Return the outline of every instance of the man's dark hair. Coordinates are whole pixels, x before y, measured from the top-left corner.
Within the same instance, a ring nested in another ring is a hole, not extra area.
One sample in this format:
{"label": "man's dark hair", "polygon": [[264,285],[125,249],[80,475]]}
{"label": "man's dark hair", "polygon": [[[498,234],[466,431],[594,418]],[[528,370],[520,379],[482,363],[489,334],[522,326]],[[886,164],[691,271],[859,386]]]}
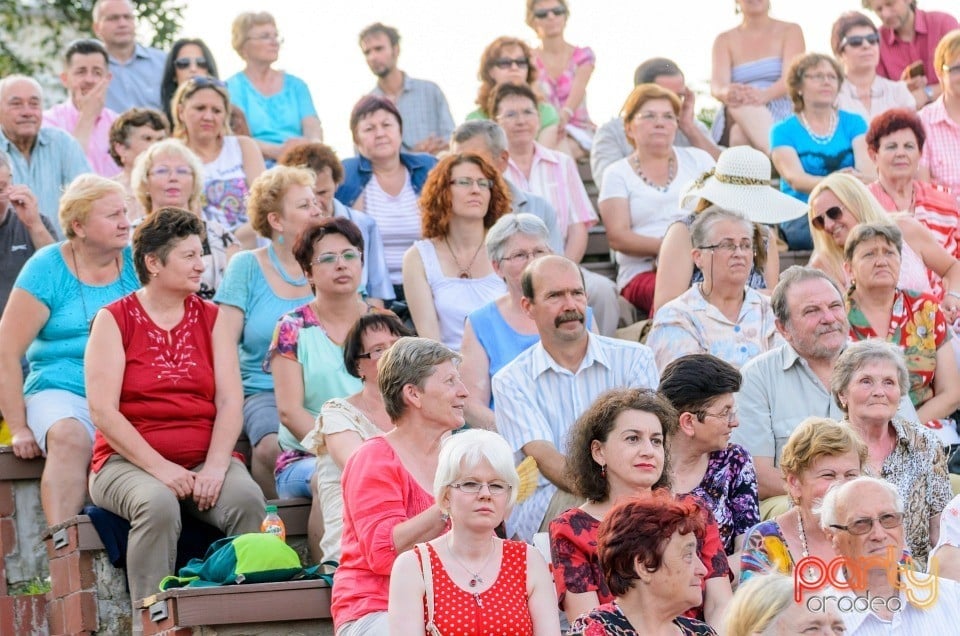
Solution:
{"label": "man's dark hair", "polygon": [[669,59],[660,57],[649,59],[643,62],[636,68],[634,76],[634,82],[635,86],[642,84],[655,83],[656,78],[660,76],[683,76],[682,72],[676,63]]}
{"label": "man's dark hair", "polygon": [[358,39],[360,45],[362,46],[364,40],[373,35],[379,34],[383,34],[387,36],[393,48],[398,47],[400,40],[400,36],[398,30],[393,27],[385,25],[379,22],[376,22],[364,28],[360,33]]}
{"label": "man's dark hair", "polygon": [[103,43],[96,39],[90,38],[84,38],[75,40],[68,44],[67,48],[64,55],[65,65],[69,66],[72,60],[73,56],[79,54],[83,55],[94,54],[99,54],[103,56],[105,65],[109,65],[109,60],[108,53]]}

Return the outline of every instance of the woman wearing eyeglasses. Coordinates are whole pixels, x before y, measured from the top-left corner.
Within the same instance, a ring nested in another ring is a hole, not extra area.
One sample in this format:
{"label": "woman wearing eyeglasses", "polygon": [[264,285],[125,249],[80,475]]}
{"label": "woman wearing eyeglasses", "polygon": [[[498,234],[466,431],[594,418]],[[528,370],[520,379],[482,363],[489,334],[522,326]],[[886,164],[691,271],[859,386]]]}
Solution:
{"label": "woman wearing eyeglasses", "polygon": [[430,172],[420,198],[423,240],[416,241],[403,258],[403,277],[404,293],[419,336],[436,339],[457,352],[461,349],[465,316],[505,293],[506,288],[500,277],[495,273],[490,261],[481,254],[487,230],[502,216],[510,212],[509,192],[499,172],[480,156],[472,153],[448,155]]}
{"label": "woman wearing eyeglasses", "polygon": [[[793,59],[786,76],[795,114],[775,125],[770,132],[771,160],[781,176],[780,190],[804,202],[808,201],[808,194],[825,176],[838,171],[848,173],[865,182],[875,180],[875,170],[867,152],[864,136],[868,125],[861,116],[837,109],[836,104],[842,73],[839,63],[829,56],[817,53],[809,53]],[[802,218],[779,224],[791,250],[804,250],[813,248],[809,227]]]}
{"label": "woman wearing eyeglasses", "polygon": [[315,487],[316,457],[300,443],[311,431],[324,403],[331,398],[345,398],[363,388],[358,378],[346,369],[344,359],[344,344],[348,333],[359,318],[376,309],[361,300],[358,290],[361,276],[363,247],[362,236],[357,226],[346,218],[325,218],[303,230],[293,244],[293,253],[315,295],[309,302],[280,317],[264,362],[264,370],[272,373],[279,421],[278,440],[281,451],[276,463],[275,475],[278,498],[314,498],[310,523],[310,549],[316,559],[320,536],[320,502],[314,497]]}
{"label": "woman wearing eyeglasses", "polygon": [[595,55],[589,47],[574,46],[563,39],[569,11],[566,0],[526,0],[526,22],[536,33],[541,42],[540,47],[532,51],[532,62],[536,70],[542,92],[559,114],[557,149],[575,158],[588,156],[596,127],[589,117],[586,106],[586,88],[595,67]]}
{"label": "woman wearing eyeglasses", "polygon": [[890,80],[879,75],[876,71],[880,56],[879,33],[873,22],[860,12],[853,11],[842,14],[833,24],[831,35],[831,45],[835,56],[843,66],[844,78],[841,84],[837,104],[841,110],[857,114],[869,122],[875,117],[892,108],[908,108],[915,111],[917,105],[916,100],[904,82]]}
{"label": "woman wearing eyeglasses", "polygon": [[378,361],[400,337],[413,335],[392,313],[365,313],[350,329],[343,344],[343,358],[346,371],[362,383],[361,390],[346,398],[331,398],[324,403],[311,431],[300,443],[316,456],[317,489],[315,495],[319,498],[323,522],[323,531],[319,546],[323,561],[340,561],[340,544],[343,522],[343,498],[341,482],[342,471],[347,461],[365,440],[384,434],[395,428],[385,408],[378,384]]}
{"label": "woman wearing eyeglasses", "polygon": [[271,67],[276,63],[283,40],[279,35],[274,17],[269,12],[243,12],[235,18],[232,25],[231,42],[233,48],[245,63],[244,69],[227,80],[226,84],[233,102],[244,111],[252,136],[268,164],[272,165],[289,145],[305,141],[323,142],[323,132],[309,89],[304,81],[290,74]]}
{"label": "woman wearing eyeglasses", "polygon": [[960,143],[960,28],[947,33],[938,44],[934,54],[934,71],[939,80],[943,92],[939,98],[920,111],[920,117],[928,138],[922,155],[920,179],[924,181],[930,181],[946,188],[955,196],[960,205],[960,163],[956,159],[956,149]]}
{"label": "woman wearing eyeglasses", "polygon": [[[482,54],[478,76],[481,81],[476,100],[478,108],[466,116],[466,120],[491,119],[487,110],[492,89],[503,83],[525,84],[537,91],[537,70],[532,63],[532,52],[528,45],[517,37],[501,36],[488,45]],[[537,106],[540,118],[540,126],[536,140],[548,148],[556,149],[560,139],[558,125],[559,119],[556,109],[550,104],[544,101],[538,101]]]}
{"label": "woman wearing eyeglasses", "polygon": [[[940,514],[952,497],[945,456],[940,442],[934,433],[916,422],[909,422],[896,416],[899,402],[914,385],[899,347],[879,339],[872,338],[853,343],[847,347],[837,360],[831,380],[831,390],[833,398],[846,415],[846,420],[867,446],[870,472],[892,483],[898,490],[905,503],[903,522],[906,542],[912,557],[923,568],[929,551],[938,541]],[[954,377],[957,370],[951,354]],[[960,379],[953,377],[954,386],[960,383]],[[938,327],[938,339],[943,331]]]}
{"label": "woman wearing eyeglasses", "polygon": [[449,437],[442,445],[433,486],[434,497],[439,507],[450,517],[451,530],[398,556],[392,568],[388,615],[391,634],[472,634],[476,636],[492,636],[504,633],[505,628],[515,636],[553,636],[560,633],[554,586],[543,558],[535,547],[520,541],[501,540],[494,533],[516,499],[519,482],[510,447],[502,437],[490,431],[470,430]]}
{"label": "woman wearing eyeglasses", "polygon": [[694,353],[709,353],[740,369],[748,360],[784,342],[775,327],[769,299],[746,284],[753,266],[753,224],[740,214],[714,206],[700,214],[691,226],[692,254],[694,262],[703,273],[703,280],[657,311],[646,344],[653,350],[660,370],[678,357]]}
{"label": "woman wearing eyeglasses", "polygon": [[205,218],[219,223],[235,233],[246,248],[251,249],[256,246],[256,237],[247,217],[246,202],[249,186],[265,169],[263,158],[254,141],[248,137],[232,135],[227,122],[230,102],[226,87],[216,78],[196,77],[187,80],[180,85],[172,99],[173,121],[173,136],[183,141],[200,159],[203,165],[203,213]]}

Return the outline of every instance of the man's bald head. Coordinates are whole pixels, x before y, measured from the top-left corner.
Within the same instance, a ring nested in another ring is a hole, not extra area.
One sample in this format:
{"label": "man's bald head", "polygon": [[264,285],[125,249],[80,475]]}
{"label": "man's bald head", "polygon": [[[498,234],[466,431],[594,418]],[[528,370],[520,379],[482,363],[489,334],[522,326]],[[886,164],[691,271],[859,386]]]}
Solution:
{"label": "man's bald head", "polygon": [[541,287],[541,283],[545,277],[549,278],[561,273],[572,270],[576,271],[582,283],[583,279],[579,266],[568,258],[560,255],[551,254],[539,258],[530,263],[524,270],[521,276],[522,295],[532,301],[535,299],[535,290]]}

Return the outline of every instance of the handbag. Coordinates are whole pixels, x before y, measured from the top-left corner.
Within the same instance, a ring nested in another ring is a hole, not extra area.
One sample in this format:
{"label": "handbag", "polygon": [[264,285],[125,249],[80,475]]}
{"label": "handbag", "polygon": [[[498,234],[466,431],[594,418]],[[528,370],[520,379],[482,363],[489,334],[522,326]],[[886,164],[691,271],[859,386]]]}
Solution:
{"label": "handbag", "polygon": [[426,633],[430,636],[443,636],[434,623],[434,597],[432,583],[432,569],[429,551],[425,543],[420,543],[413,546],[420,558],[425,588],[425,596],[427,608],[427,614]]}

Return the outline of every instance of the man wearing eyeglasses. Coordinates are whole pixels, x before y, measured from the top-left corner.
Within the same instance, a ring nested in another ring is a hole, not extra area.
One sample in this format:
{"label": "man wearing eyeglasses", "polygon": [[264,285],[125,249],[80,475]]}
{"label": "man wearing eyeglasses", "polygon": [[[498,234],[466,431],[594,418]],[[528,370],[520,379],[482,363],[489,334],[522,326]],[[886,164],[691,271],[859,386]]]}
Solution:
{"label": "man wearing eyeglasses", "polygon": [[945,12],[918,10],[916,0],[862,0],[863,7],[872,11],[879,17],[882,23],[879,29],[880,41],[880,58],[877,69],[878,74],[888,79],[905,81],[920,107],[933,101],[941,94],[933,64],[934,51],[941,38],[951,30],[960,28],[957,18]]}
{"label": "man wearing eyeglasses", "polygon": [[93,6],[93,32],[104,44],[108,53],[109,68],[112,76],[106,97],[106,107],[119,114],[133,107],[148,107],[163,111],[160,98],[160,89],[166,54],[158,49],[141,45],[136,42],[136,17],[131,0],[98,0]]}
{"label": "man wearing eyeglasses", "polygon": [[[903,500],[893,485],[881,479],[864,476],[833,486],[824,497],[820,515],[821,525],[839,556],[846,560],[842,570],[834,570],[825,565],[810,571],[800,562],[800,572],[811,572],[807,580],[795,576],[796,585],[813,592],[806,596],[807,607],[814,610],[830,605],[839,610],[850,636],[865,636],[894,634],[955,634],[960,624],[960,584],[954,581],[915,571],[910,561],[902,559],[906,542],[903,520],[905,513]],[[837,577],[842,578],[833,585],[845,592],[827,591],[822,587],[823,581]]]}
{"label": "man wearing eyeglasses", "polygon": [[64,69],[60,76],[61,81],[68,93],[67,100],[43,112],[43,124],[64,130],[72,135],[84,150],[86,156],[95,173],[108,178],[114,177],[122,171],[110,154],[109,134],[112,124],[118,117],[117,113],[105,107],[106,96],[111,77],[108,67],[108,53],[101,42],[91,39],[81,39],[70,44],[65,54]]}
{"label": "man wearing eyeglasses", "polygon": [[412,78],[396,66],[400,51],[398,30],[378,22],[363,29],[359,36],[359,42],[369,68],[379,78],[371,94],[393,100],[401,114],[403,123],[402,142],[404,151],[434,154],[447,149],[449,137],[455,127],[447,101],[441,89],[432,81]]}

